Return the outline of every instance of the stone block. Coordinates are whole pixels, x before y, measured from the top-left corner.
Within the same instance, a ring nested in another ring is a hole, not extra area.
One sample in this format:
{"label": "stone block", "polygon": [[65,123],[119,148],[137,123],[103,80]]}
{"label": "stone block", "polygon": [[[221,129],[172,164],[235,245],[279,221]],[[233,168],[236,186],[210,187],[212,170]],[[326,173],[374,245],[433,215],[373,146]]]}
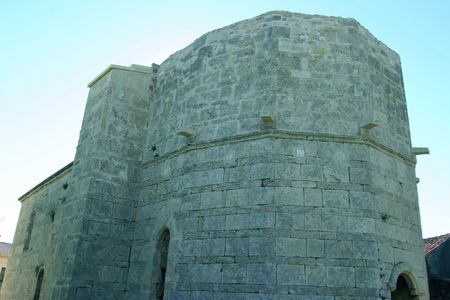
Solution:
{"label": "stone block", "polygon": [[386,186],[386,191],[394,195],[401,196],[403,195],[403,189],[402,184],[398,181],[388,177],[385,178]]}
{"label": "stone block", "polygon": [[384,243],[382,243],[380,242],[378,246],[379,248],[379,257],[380,261],[388,263],[393,263],[394,261],[394,256],[393,247]]}
{"label": "stone block", "polygon": [[108,223],[93,221],[89,221],[88,229],[88,233],[89,235],[100,236],[109,236],[110,234],[111,225]]}
{"label": "stone block", "polygon": [[324,242],[323,240],[307,239],[307,257],[324,257]]}
{"label": "stone block", "polygon": [[328,215],[323,214],[321,217],[321,229],[325,231],[347,231],[348,227],[348,221],[346,216],[342,216]]}
{"label": "stone block", "polygon": [[375,288],[379,287],[381,283],[380,280],[380,274],[379,269],[375,268],[360,267],[356,267],[355,269],[356,287],[368,289],[366,288]]}
{"label": "stone block", "polygon": [[349,217],[348,220],[348,226],[349,232],[364,233],[374,233],[375,231],[375,221],[373,218],[355,217]]}
{"label": "stone block", "polygon": [[247,269],[245,264],[225,264],[223,265],[222,274],[222,282],[225,283],[245,283],[246,279],[246,277]]}
{"label": "stone block", "polygon": [[192,299],[193,295],[193,292],[189,291],[167,291],[167,299],[170,300],[188,299]]}
{"label": "stone block", "polygon": [[210,185],[222,183],[223,181],[224,173],[224,169],[220,168],[216,169],[212,169],[201,171],[193,172],[189,173],[189,176],[183,176],[183,177],[185,181],[185,186],[188,187],[193,187]]}
{"label": "stone block", "polygon": [[275,179],[298,180],[300,180],[300,165],[296,164],[275,164]]}
{"label": "stone block", "polygon": [[321,207],[323,205],[322,198],[322,190],[320,189],[315,189],[305,188],[304,191],[305,202],[305,206]]}
{"label": "stone block", "polygon": [[248,256],[249,254],[249,239],[247,238],[228,238],[226,239],[225,250],[225,255],[228,256]]}
{"label": "stone block", "polygon": [[353,267],[327,267],[326,281],[326,285],[330,287],[337,287],[348,288],[355,287],[355,271]]}
{"label": "stone block", "polygon": [[304,205],[304,201],[303,188],[285,187],[277,187],[273,189],[274,195],[274,203],[280,205],[291,205],[302,206]]}
{"label": "stone block", "polygon": [[257,213],[249,214],[248,216],[248,220],[249,228],[251,229],[255,229],[274,228],[275,226],[275,213],[271,213],[267,212],[268,213]]}
{"label": "stone block", "polygon": [[305,218],[304,214],[288,213],[277,213],[276,216],[276,227],[282,229],[287,229],[292,230],[299,229],[303,229],[305,225]]}
{"label": "stone block", "polygon": [[349,192],[344,190],[323,190],[323,202],[325,207],[337,207],[348,208],[349,206]]}
{"label": "stone block", "polygon": [[249,227],[249,218],[248,214],[231,214],[226,216],[226,224],[225,229],[227,230],[231,230],[248,229]]}
{"label": "stone block", "polygon": [[225,216],[223,215],[220,215],[216,216],[207,216],[203,217],[203,230],[209,231],[212,230],[224,230],[225,228]]}
{"label": "stone block", "polygon": [[221,281],[221,264],[195,264],[190,267],[190,279],[195,283],[220,283]]}
{"label": "stone block", "polygon": [[249,255],[252,256],[257,256],[261,257],[266,256],[270,256],[274,257],[275,255],[275,248],[276,246],[275,239],[271,237],[249,237]]}
{"label": "stone block", "polygon": [[143,245],[133,245],[131,248],[131,255],[130,260],[131,262],[144,261],[146,260],[149,254],[152,250],[154,245],[149,245],[151,244],[147,243]]}
{"label": "stone block", "polygon": [[200,224],[199,219],[198,217],[181,217],[176,220],[178,228],[183,228],[183,231],[187,233],[188,232],[195,232],[199,231]]}
{"label": "stone block", "polygon": [[325,257],[330,258],[348,258],[346,259],[352,258],[353,254],[352,249],[352,242],[350,241],[334,240],[326,240],[325,243]]}
{"label": "stone block", "polygon": [[352,183],[369,185],[371,183],[369,171],[367,169],[363,168],[350,167],[350,182]]}
{"label": "stone block", "polygon": [[253,156],[270,153],[273,151],[273,141],[269,139],[260,139],[251,142],[251,156]]}
{"label": "stone block", "polygon": [[203,243],[202,240],[184,240],[182,244],[182,252],[184,256],[200,256],[202,252]]}
{"label": "stone block", "polygon": [[204,209],[220,208],[225,206],[225,199],[223,198],[223,194],[222,190],[217,192],[212,192],[202,193],[200,197],[201,204],[201,208]]}
{"label": "stone block", "polygon": [[206,239],[202,240],[201,245],[201,255],[204,256],[210,257],[211,256],[223,256],[225,252],[225,239],[221,239],[218,238],[214,239]]}
{"label": "stone block", "polygon": [[350,199],[351,207],[357,209],[373,209],[374,207],[373,200],[374,202],[373,196],[372,194],[368,192],[358,191],[350,191]]}
{"label": "stone block", "polygon": [[349,170],[348,166],[344,165],[340,165],[332,164],[330,165],[325,165],[324,168],[324,179],[326,182],[339,183],[349,183]]}
{"label": "stone block", "polygon": [[297,188],[316,188],[317,186],[317,182],[309,181],[305,181],[299,180],[301,181],[291,181],[291,183],[292,187]]}
{"label": "stone block", "polygon": [[228,182],[239,182],[248,180],[250,177],[250,172],[251,166],[249,165],[246,165],[242,166],[235,166],[237,167],[227,169],[228,177]]}
{"label": "stone block", "polygon": [[131,221],[134,220],[134,212],[135,208],[133,206],[129,205],[123,205],[116,203],[115,202],[112,208],[112,217],[118,219],[127,221]]}
{"label": "stone block", "polygon": [[306,253],[306,242],[304,239],[300,239],[280,237],[276,239],[276,256],[289,257],[305,257]]}
{"label": "stone block", "polygon": [[[108,201],[88,201],[87,204],[87,208],[89,212],[90,216],[99,220],[107,220],[112,217],[112,213],[113,203]],[[137,220],[140,216],[141,219],[145,217],[146,216],[142,216],[138,213],[137,217],[136,215]]]}
{"label": "stone block", "polygon": [[260,263],[256,264],[247,264],[247,281],[249,284],[266,285],[271,285],[275,284],[276,280],[276,265],[269,263]]}
{"label": "stone block", "polygon": [[302,265],[294,265],[282,264],[278,264],[277,267],[277,284],[280,285],[304,285],[305,283],[305,267]]}
{"label": "stone block", "polygon": [[123,282],[124,279],[125,281],[126,272],[127,274],[127,270],[128,269],[119,267],[111,266],[103,266],[101,272],[101,280],[105,281],[106,282]]}
{"label": "stone block", "polygon": [[320,229],[321,223],[321,216],[313,212],[311,213],[306,213],[304,216],[305,221],[304,222],[304,229],[307,230],[313,231],[317,231]]}
{"label": "stone block", "polygon": [[350,160],[364,161],[368,161],[369,159],[369,147],[366,145],[351,144],[347,144],[346,146],[348,155]]}
{"label": "stone block", "polygon": [[325,285],[326,277],[326,267],[324,266],[306,266],[305,272],[306,282],[307,285],[318,286],[323,286]]}
{"label": "stone block", "polygon": [[184,292],[187,294],[177,294],[172,296],[174,297],[170,298],[169,296],[169,300],[187,299],[198,300],[208,300],[213,298],[214,297],[214,293],[210,291],[194,291],[190,292]]}
{"label": "stone block", "polygon": [[317,165],[302,165],[301,168],[301,179],[304,180],[315,181],[319,181],[319,182],[323,181],[323,166]]}
{"label": "stone block", "polygon": [[181,211],[187,211],[196,210],[200,210],[201,207],[200,194],[188,194],[190,195],[186,195],[181,198]]}
{"label": "stone block", "polygon": [[113,262],[117,263],[122,262],[127,262],[129,254],[129,247],[125,243],[122,245],[117,245],[114,247],[110,247],[110,245],[103,242],[104,243],[89,241],[85,241],[83,247],[85,255],[84,256],[91,261],[96,261],[100,265],[107,262]]}
{"label": "stone block", "polygon": [[123,221],[118,221],[114,224],[112,224],[111,229],[111,233],[112,231],[114,239],[119,239],[123,241],[130,241],[134,239],[134,229],[135,227],[133,223],[131,223]]}
{"label": "stone block", "polygon": [[148,273],[150,272],[146,272],[147,268],[148,267],[141,262],[134,262],[136,263],[131,263],[129,267],[129,271],[127,272],[126,279],[129,284],[132,285],[137,284],[135,285],[144,284],[150,280],[151,280],[151,274]]}
{"label": "stone block", "polygon": [[376,242],[366,241],[353,241],[353,248],[352,246],[354,258],[358,259],[377,260],[378,256],[377,251],[377,244]]}
{"label": "stone block", "polygon": [[274,164],[272,163],[261,163],[257,164],[253,164],[251,167],[250,172],[250,178],[251,180],[260,179],[274,179]]}
{"label": "stone block", "polygon": [[274,195],[274,188],[270,187],[252,187],[249,192],[249,201],[248,201],[250,205],[260,205],[269,204],[273,203]]}
{"label": "stone block", "polygon": [[226,206],[229,207],[235,207],[233,206],[239,207],[246,206],[248,205],[248,201],[249,191],[246,187],[242,189],[237,189],[229,190],[225,191],[225,196]]}

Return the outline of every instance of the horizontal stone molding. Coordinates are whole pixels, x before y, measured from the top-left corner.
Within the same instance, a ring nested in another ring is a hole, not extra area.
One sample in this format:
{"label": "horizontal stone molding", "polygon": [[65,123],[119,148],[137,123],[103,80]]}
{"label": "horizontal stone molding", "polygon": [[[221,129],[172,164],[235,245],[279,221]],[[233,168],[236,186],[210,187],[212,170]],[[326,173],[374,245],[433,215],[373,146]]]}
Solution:
{"label": "horizontal stone molding", "polygon": [[160,162],[183,153],[208,148],[236,143],[261,139],[265,138],[305,140],[342,143],[363,144],[379,151],[391,157],[402,160],[404,162],[412,166],[415,166],[416,160],[394,150],[368,137],[362,136],[348,136],[323,133],[301,132],[294,132],[271,129],[271,130],[252,132],[218,139],[210,141],[203,141],[195,142],[194,140],[190,140],[184,147],[167,153],[150,161],[143,162],[144,168],[147,168],[153,164]]}

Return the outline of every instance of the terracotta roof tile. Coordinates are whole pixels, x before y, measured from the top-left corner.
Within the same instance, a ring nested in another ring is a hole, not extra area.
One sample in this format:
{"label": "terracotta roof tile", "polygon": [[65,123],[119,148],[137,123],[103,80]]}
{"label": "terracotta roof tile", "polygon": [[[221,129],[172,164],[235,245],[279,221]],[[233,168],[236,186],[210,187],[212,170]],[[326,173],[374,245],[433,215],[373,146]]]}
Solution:
{"label": "terracotta roof tile", "polygon": [[424,254],[427,255],[437,248],[448,239],[450,238],[450,233],[449,233],[442,235],[425,239],[424,240]]}

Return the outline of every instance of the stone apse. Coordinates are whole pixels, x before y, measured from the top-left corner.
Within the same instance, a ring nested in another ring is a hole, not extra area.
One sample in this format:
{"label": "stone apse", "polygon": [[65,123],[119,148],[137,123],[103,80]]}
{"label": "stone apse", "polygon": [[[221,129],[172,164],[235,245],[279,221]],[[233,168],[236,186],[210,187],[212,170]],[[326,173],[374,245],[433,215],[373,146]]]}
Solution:
{"label": "stone apse", "polygon": [[185,48],[175,53],[160,65],[123,67],[112,65],[92,81],[74,161],[21,197],[22,208],[14,240],[13,253],[1,291],[2,299],[142,299],[309,299],[315,300],[372,299],[428,299],[427,277],[423,254],[415,171],[417,148],[412,149],[400,59],[397,54],[375,38],[355,20],[275,11],[207,33]]}

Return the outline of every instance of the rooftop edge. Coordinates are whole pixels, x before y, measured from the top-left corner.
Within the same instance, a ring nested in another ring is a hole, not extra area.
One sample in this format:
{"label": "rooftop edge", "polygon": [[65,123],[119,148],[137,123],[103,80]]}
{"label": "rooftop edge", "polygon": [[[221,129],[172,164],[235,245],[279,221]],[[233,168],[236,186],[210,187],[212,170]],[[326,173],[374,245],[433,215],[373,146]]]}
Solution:
{"label": "rooftop edge", "polygon": [[61,175],[70,170],[73,165],[73,161],[68,164],[48,177],[21,196],[18,200],[22,202],[26,198],[40,189],[47,184],[51,183],[54,180]]}
{"label": "rooftop edge", "polygon": [[129,66],[123,66],[119,65],[111,64],[91,81],[88,83],[87,87],[89,88],[91,87],[98,81],[108,73],[114,69],[126,71],[138,72],[139,73],[145,73],[150,74],[152,71],[152,67],[145,66],[136,64],[132,64]]}

